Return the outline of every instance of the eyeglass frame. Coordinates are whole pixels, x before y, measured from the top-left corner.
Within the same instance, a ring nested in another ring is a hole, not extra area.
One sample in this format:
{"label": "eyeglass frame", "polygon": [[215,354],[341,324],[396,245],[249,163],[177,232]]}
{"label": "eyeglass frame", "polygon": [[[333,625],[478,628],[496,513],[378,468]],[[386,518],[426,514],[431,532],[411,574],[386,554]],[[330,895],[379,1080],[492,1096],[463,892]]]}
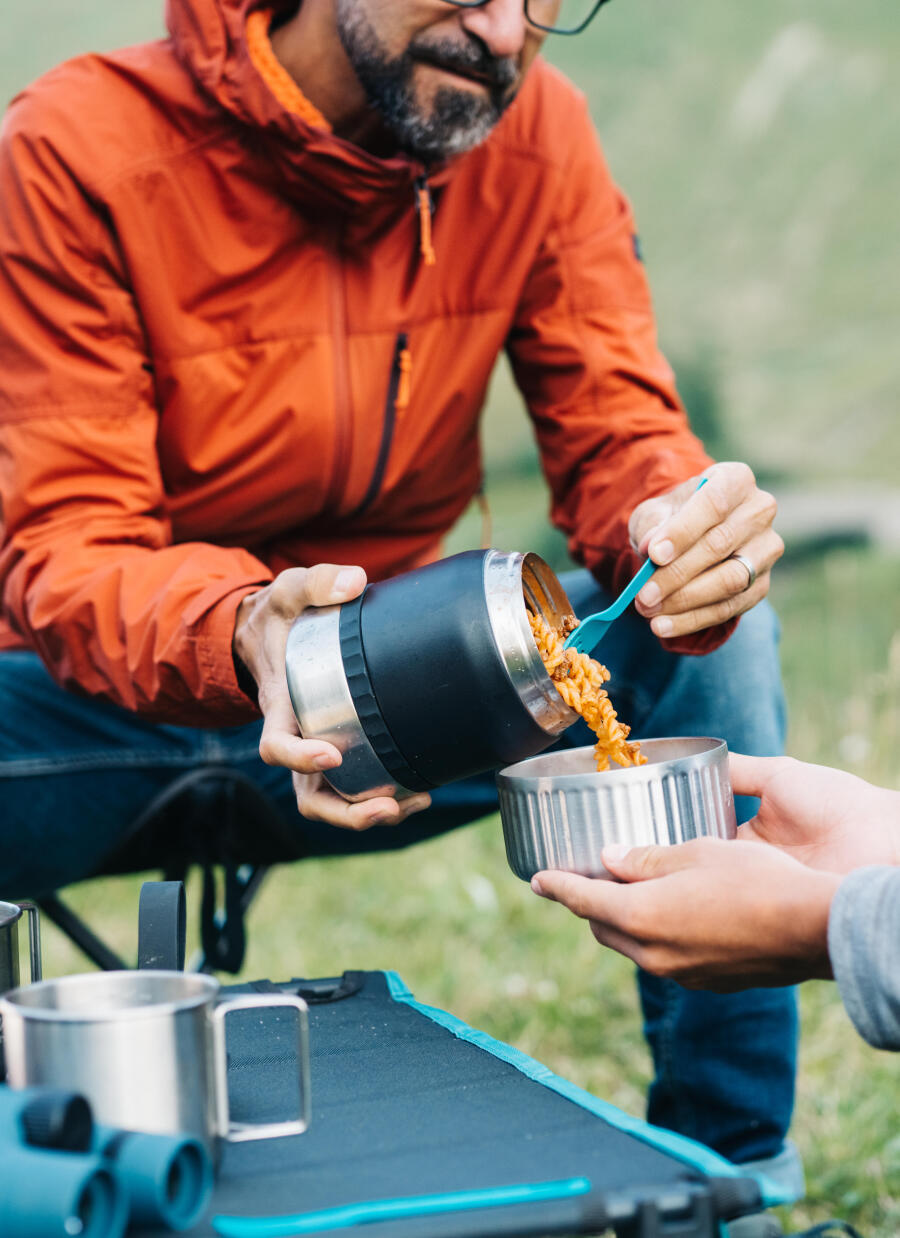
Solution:
{"label": "eyeglass frame", "polygon": [[[547,26],[534,20],[529,13],[530,0],[523,0],[526,20],[535,28],[547,33],[569,36],[581,34],[593,20],[601,8],[609,0],[597,0],[587,16],[577,27],[570,29],[563,29],[551,26]],[[486,6],[491,0],[443,0],[447,3],[459,8],[477,8]]]}

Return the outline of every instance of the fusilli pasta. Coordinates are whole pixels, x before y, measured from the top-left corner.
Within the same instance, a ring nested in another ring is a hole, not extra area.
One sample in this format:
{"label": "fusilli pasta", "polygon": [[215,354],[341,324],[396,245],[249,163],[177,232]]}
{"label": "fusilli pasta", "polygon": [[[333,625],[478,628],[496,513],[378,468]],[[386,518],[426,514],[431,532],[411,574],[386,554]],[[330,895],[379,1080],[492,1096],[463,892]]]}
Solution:
{"label": "fusilli pasta", "polygon": [[622,766],[646,764],[638,742],[626,742],[631,729],[618,721],[616,712],[603,685],[611,679],[607,668],[587,655],[573,649],[563,650],[564,637],[577,625],[577,621],[566,621],[566,631],[560,631],[550,627],[543,617],[529,613],[529,620],[536,644],[548,673],[566,703],[583,717],[597,738],[594,751],[598,771],[608,770],[610,757]]}

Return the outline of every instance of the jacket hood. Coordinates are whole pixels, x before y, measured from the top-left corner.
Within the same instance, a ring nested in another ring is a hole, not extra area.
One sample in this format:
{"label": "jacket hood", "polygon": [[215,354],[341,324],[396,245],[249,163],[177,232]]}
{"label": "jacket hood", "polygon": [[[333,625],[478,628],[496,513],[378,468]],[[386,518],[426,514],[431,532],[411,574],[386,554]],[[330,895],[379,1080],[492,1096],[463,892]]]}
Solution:
{"label": "jacket hood", "polygon": [[267,39],[268,16],[295,9],[297,0],[167,0],[166,22],[178,56],[202,91],[243,125],[251,128],[284,179],[287,192],[294,183],[307,199],[311,191],[331,205],[352,209],[371,208],[378,200],[395,199],[399,193],[411,194],[413,182],[424,170],[420,163],[404,156],[380,159],[333,134],[326,120],[303,95],[274,57]]}

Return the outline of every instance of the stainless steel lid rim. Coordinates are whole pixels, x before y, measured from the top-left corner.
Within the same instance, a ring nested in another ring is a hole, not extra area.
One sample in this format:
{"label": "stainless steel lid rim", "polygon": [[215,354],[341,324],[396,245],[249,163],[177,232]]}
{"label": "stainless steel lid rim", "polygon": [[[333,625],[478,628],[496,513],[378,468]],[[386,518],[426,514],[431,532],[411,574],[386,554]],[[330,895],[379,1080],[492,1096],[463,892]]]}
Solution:
{"label": "stainless steel lid rim", "polygon": [[359,800],[374,792],[403,797],[411,793],[407,788],[394,782],[372,748],[359,720],[341,663],[338,606],[329,606],[306,612],[294,624],[289,633],[286,652],[286,675],[293,708],[305,737],[323,739],[333,744],[342,754],[342,764],[326,773],[327,781],[341,794],[351,800]]}
{"label": "stainless steel lid rim", "polygon": [[397,785],[413,792],[430,791],[437,785],[426,779],[411,767],[392,735],[377,698],[367,664],[362,633],[362,612],[367,589],[360,597],[341,607],[339,618],[339,638],[346,682],[361,726],[371,747],[387,772]]}
{"label": "stainless steel lid rim", "polygon": [[522,704],[540,728],[554,738],[578,720],[578,714],[567,706],[546,670],[534,640],[528,618],[526,599],[530,600],[534,610],[544,615],[552,624],[564,613],[571,613],[571,606],[556,578],[544,561],[537,554],[489,550],[484,559],[484,590],[492,636],[501,662]]}

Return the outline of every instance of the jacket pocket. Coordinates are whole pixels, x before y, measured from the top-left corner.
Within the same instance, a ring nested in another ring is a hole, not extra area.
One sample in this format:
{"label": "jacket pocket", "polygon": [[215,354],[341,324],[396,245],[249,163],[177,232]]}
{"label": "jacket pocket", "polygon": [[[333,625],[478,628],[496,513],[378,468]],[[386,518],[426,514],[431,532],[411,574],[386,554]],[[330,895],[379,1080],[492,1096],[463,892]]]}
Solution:
{"label": "jacket pocket", "polygon": [[396,338],[385,400],[382,433],[374,468],[363,499],[351,514],[351,518],[357,517],[372,505],[382,486],[398,418],[408,405],[411,370],[411,357],[408,345],[408,334],[401,331]]}

